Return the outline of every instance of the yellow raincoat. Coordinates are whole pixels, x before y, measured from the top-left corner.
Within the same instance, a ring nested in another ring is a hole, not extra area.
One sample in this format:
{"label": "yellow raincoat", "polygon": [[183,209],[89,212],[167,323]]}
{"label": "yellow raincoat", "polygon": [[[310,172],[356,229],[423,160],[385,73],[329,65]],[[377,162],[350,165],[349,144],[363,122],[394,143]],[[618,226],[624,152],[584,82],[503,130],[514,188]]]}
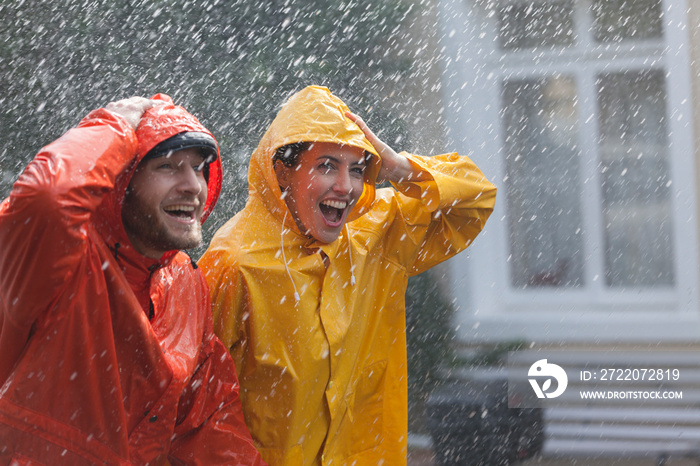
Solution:
{"label": "yellow raincoat", "polygon": [[273,168],[272,156],[277,147],[302,140],[350,144],[377,154],[357,126],[343,115],[348,107],[323,87],[309,87],[294,95],[280,111],[252,156],[249,169],[249,197],[245,208],[220,228],[200,262],[211,289],[216,333],[230,349],[239,375],[245,419],[262,456],[271,465],[398,465],[406,463],[407,417],[407,383],[404,297],[408,277],[420,273],[466,248],[482,229],[493,208],[496,190],[469,158],[455,154],[426,157],[404,154],[411,162],[431,175],[433,181],[396,184],[395,188],[373,189],[379,164],[377,157],[365,173],[365,188],[338,240],[325,245],[301,234],[286,207]]}

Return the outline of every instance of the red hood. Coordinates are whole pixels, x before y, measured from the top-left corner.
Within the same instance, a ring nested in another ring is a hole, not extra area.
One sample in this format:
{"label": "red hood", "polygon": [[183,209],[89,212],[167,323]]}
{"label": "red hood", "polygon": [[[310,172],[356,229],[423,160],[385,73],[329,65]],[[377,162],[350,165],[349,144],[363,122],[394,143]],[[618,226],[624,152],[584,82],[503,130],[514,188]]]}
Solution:
{"label": "red hood", "polygon": [[[143,258],[148,268],[154,262],[133,251],[123,226],[121,218],[121,209],[126,189],[137,165],[149,151],[159,143],[179,133],[192,131],[205,133],[215,138],[197,119],[182,107],[175,105],[170,97],[164,94],[157,94],[150,99],[163,100],[166,104],[154,107],[145,112],[136,130],[137,150],[132,163],[116,180],[114,191],[105,197],[98,212],[97,224],[101,233],[111,248],[119,243],[119,256],[127,255],[130,262],[135,261],[140,263]],[[221,159],[217,142],[217,159],[209,165],[208,192],[202,219],[203,223],[213,209],[220,195],[222,184],[222,172]],[[170,251],[163,256],[159,262],[166,263],[178,251]]]}

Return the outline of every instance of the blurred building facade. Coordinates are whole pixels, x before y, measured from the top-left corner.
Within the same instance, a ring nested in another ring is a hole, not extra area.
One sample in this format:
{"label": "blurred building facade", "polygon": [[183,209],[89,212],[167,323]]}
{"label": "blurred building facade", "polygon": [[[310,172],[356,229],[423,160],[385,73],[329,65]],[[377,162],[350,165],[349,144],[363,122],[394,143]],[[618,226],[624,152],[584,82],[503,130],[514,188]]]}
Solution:
{"label": "blurred building facade", "polygon": [[459,338],[466,345],[520,340],[549,345],[674,345],[700,342],[700,310],[698,298],[698,167],[700,123],[700,30],[700,5],[682,0],[442,0],[438,3],[444,62],[442,92],[447,133],[460,152],[469,153],[499,187],[497,207],[483,234],[469,253],[449,262]]}
{"label": "blurred building facade", "polygon": [[[603,350],[602,360],[620,350],[654,350],[658,367],[677,368],[684,376],[670,387],[683,392],[683,399],[632,406],[620,401],[597,407],[580,400],[545,410],[545,455],[596,458],[648,458],[662,465],[668,457],[698,457],[700,448],[700,358],[695,357],[700,346],[699,250],[700,202],[700,2],[693,0],[434,0],[438,32],[435,47],[442,59],[440,82],[441,112],[449,148],[470,155],[499,189],[496,208],[485,229],[471,249],[447,262],[458,350],[466,357],[484,349],[522,347],[535,350],[572,350],[570,363],[584,368],[593,350]],[[569,388],[586,386],[569,375]]]}

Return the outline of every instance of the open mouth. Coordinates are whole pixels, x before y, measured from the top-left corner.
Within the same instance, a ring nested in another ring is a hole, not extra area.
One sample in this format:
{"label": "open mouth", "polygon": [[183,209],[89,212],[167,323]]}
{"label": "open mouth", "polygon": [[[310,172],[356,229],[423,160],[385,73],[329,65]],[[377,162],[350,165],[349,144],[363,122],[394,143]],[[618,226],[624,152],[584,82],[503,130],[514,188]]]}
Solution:
{"label": "open mouth", "polygon": [[164,211],[169,215],[183,221],[191,221],[195,219],[195,206],[189,205],[173,205],[171,206],[164,207]]}
{"label": "open mouth", "polygon": [[321,201],[319,206],[322,215],[325,221],[331,226],[336,226],[340,224],[343,218],[344,213],[348,206],[348,202],[344,201],[331,200]]}

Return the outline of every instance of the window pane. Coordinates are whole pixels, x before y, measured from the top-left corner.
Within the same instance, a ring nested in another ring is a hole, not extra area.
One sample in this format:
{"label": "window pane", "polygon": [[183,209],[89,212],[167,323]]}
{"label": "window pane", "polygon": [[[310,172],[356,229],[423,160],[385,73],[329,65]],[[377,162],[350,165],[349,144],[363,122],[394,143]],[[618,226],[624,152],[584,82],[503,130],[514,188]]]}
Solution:
{"label": "window pane", "polygon": [[609,286],[649,286],[670,285],[674,284],[672,211],[667,146],[665,78],[662,71],[650,71],[603,74],[598,77],[598,103],[600,111],[600,145],[603,201],[606,238],[606,281]]}
{"label": "window pane", "polygon": [[507,50],[540,47],[567,46],[572,44],[574,37],[573,8],[573,0],[546,1],[540,0],[538,1],[521,1],[514,3],[503,3],[499,9],[499,41],[500,47]]}
{"label": "window pane", "polygon": [[599,42],[618,42],[630,39],[641,40],[643,39],[662,38],[662,19],[661,0],[594,0],[593,8],[594,18],[594,37]]}
{"label": "window pane", "polygon": [[583,285],[582,217],[580,212],[579,151],[577,144],[577,118],[575,81],[569,77],[551,77],[531,80],[511,80],[504,82],[502,97],[505,138],[508,204],[511,254],[510,258],[512,282],[514,287],[573,287]]}

